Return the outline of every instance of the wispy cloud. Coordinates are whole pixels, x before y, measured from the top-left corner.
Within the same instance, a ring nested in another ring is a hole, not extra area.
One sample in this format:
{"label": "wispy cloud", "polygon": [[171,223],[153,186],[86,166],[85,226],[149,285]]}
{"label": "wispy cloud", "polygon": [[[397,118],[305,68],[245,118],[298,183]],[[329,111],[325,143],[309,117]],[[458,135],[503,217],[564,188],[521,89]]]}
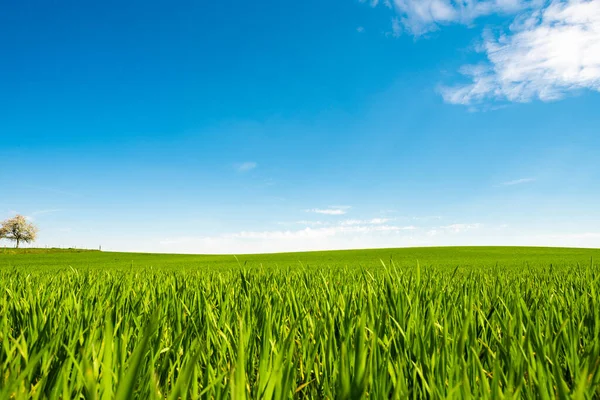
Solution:
{"label": "wispy cloud", "polygon": [[343,215],[347,213],[347,211],[352,207],[348,206],[330,206],[327,208],[317,208],[309,209],[305,210],[306,212],[313,213],[329,215]]}
{"label": "wispy cloud", "polygon": [[456,223],[458,224],[453,224],[445,226],[441,226],[440,228],[455,233],[459,233],[480,228],[484,225],[480,223],[472,223],[468,224],[464,223]]}
{"label": "wispy cloud", "polygon": [[384,224],[390,221],[392,219],[386,218],[373,218],[371,219],[365,220],[351,219],[345,220],[341,222],[341,225],[378,225]]}
{"label": "wispy cloud", "polygon": [[455,234],[459,234],[473,230],[475,230],[483,227],[483,224],[479,223],[457,223],[448,225],[441,226],[430,229],[427,233],[430,236],[434,236],[442,234],[449,234],[447,233]]}
{"label": "wispy cloud", "polygon": [[310,226],[319,226],[325,225],[329,224],[323,221],[302,220],[301,220],[299,221],[294,222],[299,225]]}
{"label": "wispy cloud", "polygon": [[564,0],[554,1],[544,7],[531,11],[516,18],[509,30],[496,37],[487,32],[480,50],[487,56],[487,62],[479,65],[466,65],[459,71],[471,81],[466,84],[440,88],[442,95],[446,102],[472,106],[491,100],[515,102],[528,102],[534,99],[545,101],[557,100],[574,91],[585,89],[600,91],[600,0]]}
{"label": "wispy cloud", "polygon": [[310,227],[294,230],[244,231],[216,236],[202,237],[182,237],[168,238],[159,242],[160,246],[182,249],[192,248],[214,253],[223,252],[229,253],[233,251],[254,253],[259,252],[326,249],[359,248],[384,246],[389,247],[396,247],[400,245],[414,245],[422,243],[412,240],[413,231],[417,228],[410,226],[399,226],[384,224],[380,225],[355,225],[351,226],[343,225],[320,227],[314,228]]}
{"label": "wispy cloud", "polygon": [[362,26],[360,26],[356,28],[356,31],[359,33],[363,33],[365,32],[365,28]]}
{"label": "wispy cloud", "polygon": [[[196,237],[191,236],[166,238],[158,244],[165,251],[203,252],[208,253],[255,253],[279,251],[293,251],[335,249],[442,245],[463,245],[490,244],[489,240],[499,233],[497,227],[490,226],[485,229],[482,223],[458,223],[430,228],[386,223],[379,223],[373,219],[364,219],[371,223],[359,224],[343,222],[335,224],[325,223],[321,226],[305,227],[298,229],[252,230],[229,233],[214,236]],[[512,238],[505,233],[506,238]]]}
{"label": "wispy cloud", "polygon": [[[465,105],[472,110],[487,109],[496,109],[511,102],[550,101],[561,99],[571,93],[583,90],[600,91],[600,0],[472,0],[463,1],[447,0],[393,0],[393,8],[396,14],[391,21],[391,31],[385,35],[397,37],[404,31],[417,37],[453,24],[471,25],[477,18],[492,15],[502,15],[514,18],[509,28],[496,35],[487,28],[476,51],[485,54],[486,60],[478,64],[463,65],[458,72],[464,79],[464,83],[439,86],[439,92],[447,103]],[[371,6],[377,6],[380,2],[372,2]]]}
{"label": "wispy cloud", "polygon": [[438,220],[442,219],[442,216],[432,215],[434,216],[418,216],[412,217],[413,220],[420,221],[425,221]]}
{"label": "wispy cloud", "polygon": [[347,210],[337,209],[319,209],[317,208],[313,209],[309,209],[305,211],[315,213],[329,215],[341,215],[346,214]]}
{"label": "wispy cloud", "polygon": [[238,172],[246,172],[254,169],[257,168],[258,164],[255,162],[242,162],[244,163],[236,164],[235,167]]}
{"label": "wispy cloud", "polygon": [[[538,4],[544,0],[469,0],[465,1],[443,0],[394,0],[393,3],[387,0],[382,3],[387,7],[395,9],[399,16],[391,21],[394,34],[399,35],[401,25],[408,32],[416,36],[440,29],[441,26],[456,23],[469,25],[477,18],[495,13],[508,14],[515,13]],[[379,5],[379,1],[370,1],[372,7]]]}
{"label": "wispy cloud", "polygon": [[339,225],[330,227],[314,228],[309,227],[299,230],[273,231],[245,231],[223,236],[234,238],[259,239],[301,238],[308,237],[327,237],[341,234],[360,233],[395,232],[414,230],[416,228],[412,226],[405,227],[403,226],[381,225],[373,225],[367,226],[363,225],[349,226]]}
{"label": "wispy cloud", "polygon": [[523,178],[519,179],[503,182],[502,185],[507,186],[519,185],[522,184],[534,182],[536,180],[533,178]]}

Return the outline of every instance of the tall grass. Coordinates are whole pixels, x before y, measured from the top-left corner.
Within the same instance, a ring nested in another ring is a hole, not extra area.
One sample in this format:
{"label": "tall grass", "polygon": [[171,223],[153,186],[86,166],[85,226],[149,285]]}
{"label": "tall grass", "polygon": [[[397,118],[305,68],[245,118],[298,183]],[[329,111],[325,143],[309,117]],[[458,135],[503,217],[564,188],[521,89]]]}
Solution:
{"label": "tall grass", "polygon": [[135,268],[108,271],[67,269],[57,272],[6,270],[0,271],[0,399],[42,398],[131,399],[263,398],[268,399],[311,398],[349,399],[462,398],[596,398],[600,396],[600,270],[592,265],[554,268],[453,267],[401,268],[389,263],[377,268],[322,268],[252,269],[177,271]]}

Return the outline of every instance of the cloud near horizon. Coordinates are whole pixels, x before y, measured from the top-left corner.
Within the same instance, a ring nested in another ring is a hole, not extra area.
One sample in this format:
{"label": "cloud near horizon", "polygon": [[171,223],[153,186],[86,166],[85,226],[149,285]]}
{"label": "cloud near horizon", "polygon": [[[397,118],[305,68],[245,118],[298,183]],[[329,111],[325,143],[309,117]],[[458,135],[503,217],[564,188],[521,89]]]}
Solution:
{"label": "cloud near horizon", "polygon": [[305,212],[321,214],[328,215],[343,215],[347,213],[347,211],[352,207],[348,206],[331,206],[327,208],[317,208],[309,209],[305,210]]}
{"label": "cloud near horizon", "polygon": [[267,240],[287,238],[286,239],[327,237],[355,233],[397,232],[415,230],[414,226],[371,225],[342,225],[335,226],[316,228],[307,227],[299,230],[273,231],[244,231],[237,233],[224,235],[223,237],[230,238],[257,239],[269,239]]}
{"label": "cloud near horizon", "polygon": [[346,220],[336,224],[309,226],[300,229],[263,231],[244,231],[213,236],[201,237],[183,237],[171,238],[160,241],[160,246],[188,248],[192,246],[199,252],[217,253],[222,251],[231,252],[234,248],[236,253],[252,253],[286,251],[299,251],[337,249],[420,246],[434,245],[437,241],[445,238],[450,240],[470,231],[483,227],[481,223],[469,224],[456,224],[429,229],[412,225],[405,226],[388,224],[385,220],[375,218],[364,220]]}
{"label": "cloud near horizon", "polygon": [[427,231],[427,236],[431,237],[443,235],[455,235],[482,228],[484,225],[480,223],[472,223],[470,224],[460,223],[453,224],[444,226],[435,227]]}

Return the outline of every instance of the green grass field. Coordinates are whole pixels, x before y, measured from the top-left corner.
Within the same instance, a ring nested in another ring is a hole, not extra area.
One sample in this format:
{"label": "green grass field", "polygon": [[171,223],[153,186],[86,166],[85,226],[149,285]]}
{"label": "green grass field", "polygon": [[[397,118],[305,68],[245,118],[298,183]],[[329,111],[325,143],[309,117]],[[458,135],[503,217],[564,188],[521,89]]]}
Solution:
{"label": "green grass field", "polygon": [[600,398],[600,282],[600,250],[578,249],[491,247],[364,250],[231,256],[167,255],[76,251],[0,249],[0,399],[43,398],[65,399],[260,398],[400,399],[407,398]]}

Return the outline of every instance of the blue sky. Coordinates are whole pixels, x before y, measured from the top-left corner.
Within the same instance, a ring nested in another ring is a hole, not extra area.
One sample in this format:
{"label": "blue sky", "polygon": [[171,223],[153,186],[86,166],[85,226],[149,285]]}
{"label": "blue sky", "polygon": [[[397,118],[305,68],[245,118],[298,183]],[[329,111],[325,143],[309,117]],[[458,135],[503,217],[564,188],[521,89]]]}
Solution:
{"label": "blue sky", "polygon": [[600,1],[491,0],[487,1],[413,0],[378,1],[312,0],[300,2],[145,2],[18,1],[4,5],[0,18],[0,219],[21,212],[41,227],[37,246],[69,246],[136,251],[207,253],[240,253],[313,249],[447,245],[539,245],[600,247]]}

